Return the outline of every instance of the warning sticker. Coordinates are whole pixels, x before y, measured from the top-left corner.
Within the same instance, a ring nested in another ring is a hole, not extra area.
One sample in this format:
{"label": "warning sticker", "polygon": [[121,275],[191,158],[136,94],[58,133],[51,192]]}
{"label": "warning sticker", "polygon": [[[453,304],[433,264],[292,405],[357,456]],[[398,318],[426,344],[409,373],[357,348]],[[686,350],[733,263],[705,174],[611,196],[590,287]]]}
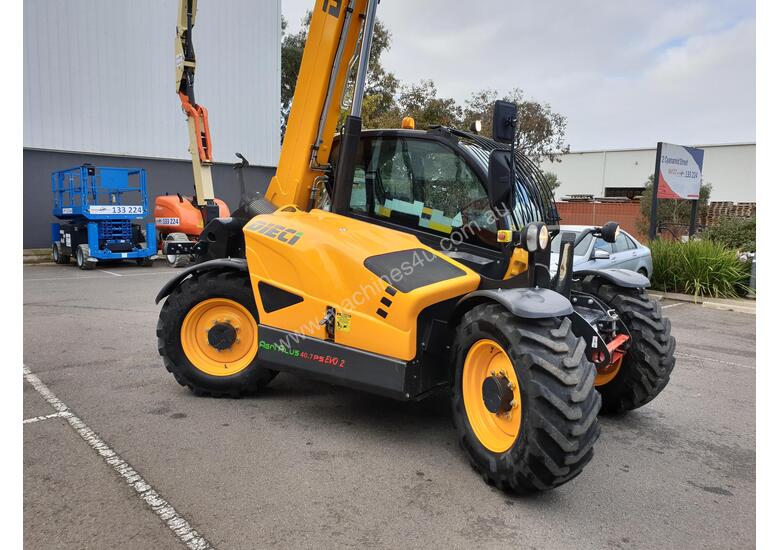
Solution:
{"label": "warning sticker", "polygon": [[351,314],[343,313],[336,313],[336,330],[342,332],[349,332],[351,327]]}

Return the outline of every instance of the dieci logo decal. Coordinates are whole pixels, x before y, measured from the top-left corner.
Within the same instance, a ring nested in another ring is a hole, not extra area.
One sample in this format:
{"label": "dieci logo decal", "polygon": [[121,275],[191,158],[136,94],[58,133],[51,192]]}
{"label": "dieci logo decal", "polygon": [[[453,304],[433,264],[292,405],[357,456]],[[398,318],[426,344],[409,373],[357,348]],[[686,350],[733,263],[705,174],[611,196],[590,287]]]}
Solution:
{"label": "dieci logo decal", "polygon": [[274,238],[290,245],[294,245],[303,235],[303,233],[291,228],[288,228],[278,224],[262,222],[257,221],[252,223],[247,226],[247,230],[266,236],[270,238]]}

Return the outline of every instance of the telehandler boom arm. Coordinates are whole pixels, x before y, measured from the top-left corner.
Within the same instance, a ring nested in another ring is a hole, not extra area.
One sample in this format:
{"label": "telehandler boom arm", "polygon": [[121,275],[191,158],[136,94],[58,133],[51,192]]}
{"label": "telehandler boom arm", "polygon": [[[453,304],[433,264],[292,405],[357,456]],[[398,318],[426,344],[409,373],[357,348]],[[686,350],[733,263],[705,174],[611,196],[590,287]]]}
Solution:
{"label": "telehandler boom arm", "polygon": [[360,58],[355,82],[351,117],[359,118],[375,16],[378,0],[317,0],[314,8],[277,171],[266,193],[266,199],[277,207],[292,204],[303,210],[310,210],[311,198],[317,190],[317,178],[329,170],[328,162],[346,88],[356,60]]}

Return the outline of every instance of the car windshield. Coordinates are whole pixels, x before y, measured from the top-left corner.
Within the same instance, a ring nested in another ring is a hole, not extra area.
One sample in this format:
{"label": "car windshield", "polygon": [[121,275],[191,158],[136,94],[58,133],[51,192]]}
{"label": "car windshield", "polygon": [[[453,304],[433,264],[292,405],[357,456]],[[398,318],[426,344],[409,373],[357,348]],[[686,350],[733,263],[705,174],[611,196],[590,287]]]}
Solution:
{"label": "car windshield", "polygon": [[[593,238],[592,235],[588,235],[574,248],[574,256],[585,256],[589,250],[591,242]],[[560,254],[560,249],[562,237],[562,233],[565,232],[573,233],[573,231],[567,231],[563,228],[553,239],[551,243],[551,253]]]}

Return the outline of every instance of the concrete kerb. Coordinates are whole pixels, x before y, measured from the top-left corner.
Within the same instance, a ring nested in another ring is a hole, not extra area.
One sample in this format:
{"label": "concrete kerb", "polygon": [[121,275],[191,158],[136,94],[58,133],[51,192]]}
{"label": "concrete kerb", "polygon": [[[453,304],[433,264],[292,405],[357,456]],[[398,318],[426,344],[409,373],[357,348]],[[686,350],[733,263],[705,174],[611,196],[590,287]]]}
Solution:
{"label": "concrete kerb", "polygon": [[751,314],[756,315],[756,301],[749,299],[724,299],[696,296],[679,293],[665,292],[650,290],[649,295],[657,299],[661,299],[698,304],[706,308],[717,309]]}

